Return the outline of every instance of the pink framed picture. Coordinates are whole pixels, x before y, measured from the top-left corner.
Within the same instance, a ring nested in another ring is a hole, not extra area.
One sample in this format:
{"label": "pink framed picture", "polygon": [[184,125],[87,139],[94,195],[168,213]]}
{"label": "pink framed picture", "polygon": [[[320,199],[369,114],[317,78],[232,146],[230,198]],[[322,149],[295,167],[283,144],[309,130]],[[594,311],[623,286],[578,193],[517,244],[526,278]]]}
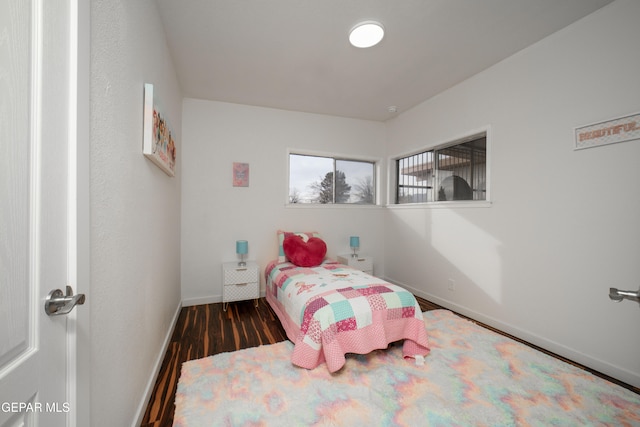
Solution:
{"label": "pink framed picture", "polygon": [[243,163],[233,162],[233,187],[249,187],[249,163]]}

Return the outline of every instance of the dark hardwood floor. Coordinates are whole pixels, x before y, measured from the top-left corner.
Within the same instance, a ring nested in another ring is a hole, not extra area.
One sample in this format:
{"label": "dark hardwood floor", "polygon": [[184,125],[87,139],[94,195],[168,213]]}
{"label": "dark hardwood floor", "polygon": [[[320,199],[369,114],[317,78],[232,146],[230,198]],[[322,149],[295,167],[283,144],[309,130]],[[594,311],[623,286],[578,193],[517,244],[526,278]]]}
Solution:
{"label": "dark hardwood floor", "polygon": [[244,301],[229,304],[227,311],[223,311],[222,303],[183,307],[180,313],[141,425],[146,426],[171,426],[173,422],[175,395],[182,363],[188,361],[213,355],[261,345],[272,344],[286,340],[286,334],[275,314],[270,307],[265,298],[260,298],[256,308],[253,301]]}
{"label": "dark hardwood floor", "polygon": [[[148,404],[141,426],[145,427],[150,426],[159,427],[171,426],[173,422],[175,394],[183,362],[221,353],[262,345],[274,344],[286,340],[286,334],[277,317],[265,299],[260,297],[256,308],[253,301],[231,303],[225,313],[222,308],[222,303],[192,306],[182,308],[174,330],[151,397]],[[418,297],[416,297],[423,311],[438,309],[443,307]],[[592,373],[630,389],[639,394],[640,389],[632,387],[587,368]],[[531,346],[548,354],[585,369],[581,366],[538,347]],[[509,337],[529,345],[520,339]],[[493,328],[487,327],[499,333],[503,333]]]}

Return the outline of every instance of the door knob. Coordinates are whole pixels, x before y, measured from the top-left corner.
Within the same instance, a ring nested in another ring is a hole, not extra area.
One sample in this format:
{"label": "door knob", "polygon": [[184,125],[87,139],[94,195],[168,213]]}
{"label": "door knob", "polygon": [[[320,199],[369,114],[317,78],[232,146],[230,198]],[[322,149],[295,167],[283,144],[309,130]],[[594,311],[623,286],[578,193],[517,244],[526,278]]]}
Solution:
{"label": "door knob", "polygon": [[67,314],[77,305],[82,305],[85,301],[85,294],[80,294],[74,295],[71,286],[66,285],[66,295],[59,289],[52,290],[46,298],[45,303],[45,311],[47,315],[51,316]]}
{"label": "door knob", "polygon": [[616,302],[620,302],[624,299],[634,300],[640,302],[640,290],[636,292],[636,291],[619,290],[616,288],[610,288],[609,295],[610,299]]}

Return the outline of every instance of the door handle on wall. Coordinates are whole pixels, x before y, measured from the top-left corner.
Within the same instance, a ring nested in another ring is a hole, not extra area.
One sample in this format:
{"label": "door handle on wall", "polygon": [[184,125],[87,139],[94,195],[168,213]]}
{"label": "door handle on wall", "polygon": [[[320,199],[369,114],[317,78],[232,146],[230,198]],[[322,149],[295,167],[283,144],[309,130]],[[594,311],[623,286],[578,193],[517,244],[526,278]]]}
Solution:
{"label": "door handle on wall", "polygon": [[633,291],[619,290],[616,288],[610,288],[609,293],[609,298],[616,302],[620,302],[624,299],[628,299],[640,302],[640,291]]}
{"label": "door handle on wall", "polygon": [[66,286],[66,295],[59,289],[52,290],[46,298],[45,303],[45,311],[47,315],[51,316],[67,314],[77,305],[82,305],[85,301],[85,294],[80,294],[74,295],[71,286]]}

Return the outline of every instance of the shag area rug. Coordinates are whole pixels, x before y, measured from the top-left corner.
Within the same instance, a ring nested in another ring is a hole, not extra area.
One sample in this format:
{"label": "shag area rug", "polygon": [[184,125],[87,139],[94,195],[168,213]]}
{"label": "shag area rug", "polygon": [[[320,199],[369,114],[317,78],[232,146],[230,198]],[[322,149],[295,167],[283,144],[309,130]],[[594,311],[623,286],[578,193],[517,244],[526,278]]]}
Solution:
{"label": "shag area rug", "polygon": [[431,349],[422,367],[402,358],[402,343],[364,355],[348,355],[346,366],[332,375],[323,364],[311,371],[295,367],[290,362],[293,346],[289,341],[217,355],[184,363],[176,397],[175,426],[452,426],[640,426],[640,395],[488,330],[445,310],[437,310],[424,313]]}

